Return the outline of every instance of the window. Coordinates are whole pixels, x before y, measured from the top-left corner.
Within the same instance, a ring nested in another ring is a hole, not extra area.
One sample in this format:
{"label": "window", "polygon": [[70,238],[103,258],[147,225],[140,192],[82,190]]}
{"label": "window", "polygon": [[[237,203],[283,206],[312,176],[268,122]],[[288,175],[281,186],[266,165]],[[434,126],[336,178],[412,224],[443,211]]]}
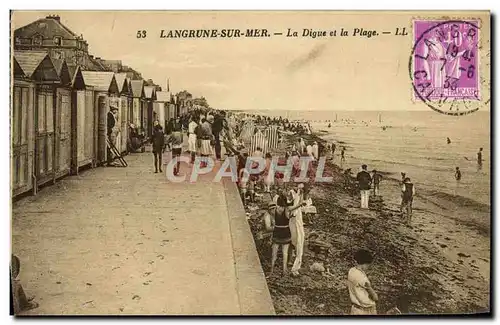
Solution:
{"label": "window", "polygon": [[21,38],[19,37],[15,37],[15,43],[16,45],[20,45],[21,43]]}
{"label": "window", "polygon": [[45,130],[46,116],[46,110],[45,106],[46,98],[45,94],[38,93],[37,117],[37,122],[38,132],[42,132]]}
{"label": "window", "polygon": [[27,88],[22,88],[21,107],[21,112],[20,110],[21,117],[20,136],[20,140],[21,144],[26,144],[27,142],[27,134],[28,112],[30,103],[29,96],[29,89]]}
{"label": "window", "polygon": [[33,45],[42,45],[42,37],[39,35],[38,35],[34,37],[33,40]]}
{"label": "window", "polygon": [[19,128],[20,124],[21,98],[21,89],[17,87],[16,87],[14,91],[14,102],[13,113],[12,134],[14,144],[19,144]]}
{"label": "window", "polygon": [[54,58],[59,59],[64,59],[65,57],[64,53],[65,54],[63,51],[55,51],[53,52],[54,54]]}
{"label": "window", "polygon": [[53,96],[51,95],[47,95],[46,98],[46,118],[47,132],[53,132],[54,130],[54,121],[53,102]]}
{"label": "window", "polygon": [[57,46],[62,46],[62,38],[59,36],[55,36],[54,39],[54,44]]}

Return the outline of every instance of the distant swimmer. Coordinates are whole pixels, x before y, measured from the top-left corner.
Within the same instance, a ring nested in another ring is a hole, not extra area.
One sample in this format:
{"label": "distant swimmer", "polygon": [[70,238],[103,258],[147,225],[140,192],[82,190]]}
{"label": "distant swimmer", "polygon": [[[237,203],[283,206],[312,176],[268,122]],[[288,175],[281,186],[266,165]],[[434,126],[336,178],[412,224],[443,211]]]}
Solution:
{"label": "distant swimmer", "polygon": [[447,137],[447,144],[451,144],[451,141],[449,137]]}
{"label": "distant swimmer", "polygon": [[328,126],[328,128],[331,128],[331,123],[329,123]]}
{"label": "distant swimmer", "polygon": [[456,167],[455,175],[455,179],[458,181],[460,181],[462,176],[459,167]]}

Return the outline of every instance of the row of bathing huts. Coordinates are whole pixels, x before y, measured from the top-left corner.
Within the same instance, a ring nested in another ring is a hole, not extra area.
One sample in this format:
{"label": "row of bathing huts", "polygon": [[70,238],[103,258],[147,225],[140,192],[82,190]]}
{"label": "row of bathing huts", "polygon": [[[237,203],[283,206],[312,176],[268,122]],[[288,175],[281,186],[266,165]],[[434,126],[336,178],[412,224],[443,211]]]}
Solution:
{"label": "row of bathing huts", "polygon": [[156,91],[156,87],[145,85],[145,80],[131,80],[126,73],[117,73],[110,71],[84,71],[78,66],[67,66],[65,59],[53,59],[46,51],[26,50],[14,51],[12,59],[11,136],[11,190],[13,197],[29,192],[36,194],[38,187],[70,174],[77,174],[82,168],[100,166],[106,162],[107,148],[106,141],[107,115],[111,103],[119,108],[117,120],[118,134],[115,147],[123,154],[127,154],[127,142],[129,135],[129,124],[133,123],[146,137],[151,135],[153,121],[157,119],[164,125],[170,118],[175,118],[179,111],[171,101],[171,95],[167,92]]}

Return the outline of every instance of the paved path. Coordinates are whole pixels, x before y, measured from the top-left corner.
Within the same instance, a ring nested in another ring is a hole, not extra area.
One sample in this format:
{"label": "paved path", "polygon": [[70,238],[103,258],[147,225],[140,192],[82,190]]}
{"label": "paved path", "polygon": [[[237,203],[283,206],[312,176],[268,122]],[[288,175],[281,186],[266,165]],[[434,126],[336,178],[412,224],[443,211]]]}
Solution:
{"label": "paved path", "polygon": [[195,183],[170,183],[164,174],[153,173],[151,152],[127,156],[128,168],[97,168],[63,179],[55,185],[44,189],[35,197],[27,197],[13,204],[12,238],[14,254],[20,257],[22,265],[20,278],[28,295],[35,295],[40,307],[27,314],[188,314],[274,314],[272,304],[238,195],[234,190],[234,184],[212,183],[213,174],[204,175]]}

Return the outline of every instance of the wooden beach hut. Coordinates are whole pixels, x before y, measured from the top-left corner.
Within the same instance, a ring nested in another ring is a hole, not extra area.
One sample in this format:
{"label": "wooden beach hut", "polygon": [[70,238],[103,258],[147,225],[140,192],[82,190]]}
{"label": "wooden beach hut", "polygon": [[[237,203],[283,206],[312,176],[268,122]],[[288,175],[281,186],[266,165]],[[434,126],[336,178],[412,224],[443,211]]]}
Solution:
{"label": "wooden beach hut", "polygon": [[92,86],[85,83],[82,71],[80,66],[70,65],[68,67],[72,76],[73,95],[72,102],[71,126],[72,130],[71,139],[72,145],[71,164],[72,174],[78,174],[79,170],[87,166],[94,166],[96,161],[94,145],[95,114],[94,111],[94,90]]}
{"label": "wooden beach hut", "polygon": [[[16,175],[15,181],[18,195],[22,192],[25,184],[29,173],[22,168],[31,168],[28,161],[30,146],[27,142],[34,141],[33,165],[34,170],[31,175],[33,192],[36,193],[38,187],[50,181],[55,181],[54,160],[54,140],[55,136],[54,121],[54,97],[57,87],[60,83],[60,79],[52,61],[45,51],[14,51],[14,57],[17,71],[14,79],[17,79],[17,87],[14,87],[13,102],[13,125],[18,125],[19,129],[13,136],[13,154],[14,161],[13,170]],[[31,105],[33,105],[33,122],[23,122],[24,115],[29,113]],[[32,101],[30,104],[31,84],[20,83],[24,79],[29,79],[35,84]],[[27,126],[26,133],[22,128]],[[34,140],[27,137],[32,135]]]}
{"label": "wooden beach hut", "polygon": [[13,74],[11,119],[11,193],[13,197],[29,191],[33,189],[34,181],[34,152],[35,148],[34,115],[35,84],[29,72],[32,68],[27,69],[26,62],[22,62],[28,73],[24,72],[17,60],[15,56],[12,60],[13,64],[12,70]]}
{"label": "wooden beach hut", "polygon": [[72,78],[68,66],[64,59],[52,59],[55,68],[59,76],[60,82],[56,89],[55,97],[54,114],[55,138],[55,156],[54,160],[55,178],[59,178],[70,174],[71,168],[71,154],[72,150],[71,145],[71,122]]}
{"label": "wooden beach hut", "polygon": [[132,93],[132,119],[133,123],[138,129],[139,133],[146,133],[145,126],[143,123],[144,119],[145,94],[144,89],[144,80],[131,80],[130,82]]}
{"label": "wooden beach hut", "polygon": [[128,115],[129,113],[129,106],[131,101],[132,93],[130,87],[130,83],[126,76],[126,73],[116,73],[115,77],[118,87],[120,91],[120,96],[117,105],[119,109],[118,113],[118,117],[117,121],[119,125],[119,130],[116,141],[116,147],[120,153],[125,154],[127,151],[127,143],[129,131],[128,123],[129,119]]}
{"label": "wooden beach hut", "polygon": [[152,136],[153,121],[156,119],[153,108],[153,104],[156,99],[156,88],[153,86],[144,86],[145,102],[145,108],[144,106],[145,111],[144,116],[143,116],[145,120],[144,123],[146,126],[147,136],[150,137]]}
{"label": "wooden beach hut", "polygon": [[106,142],[107,132],[107,114],[109,110],[110,98],[117,98],[120,94],[113,72],[103,71],[82,71],[83,78],[85,83],[92,86],[94,90],[94,139],[95,165],[101,165],[105,163],[107,159],[107,146]]}

